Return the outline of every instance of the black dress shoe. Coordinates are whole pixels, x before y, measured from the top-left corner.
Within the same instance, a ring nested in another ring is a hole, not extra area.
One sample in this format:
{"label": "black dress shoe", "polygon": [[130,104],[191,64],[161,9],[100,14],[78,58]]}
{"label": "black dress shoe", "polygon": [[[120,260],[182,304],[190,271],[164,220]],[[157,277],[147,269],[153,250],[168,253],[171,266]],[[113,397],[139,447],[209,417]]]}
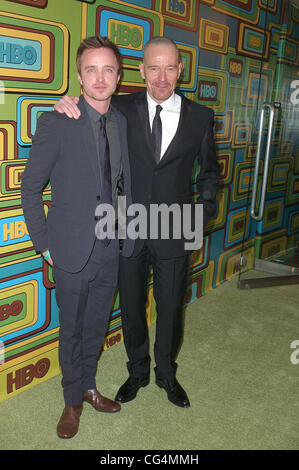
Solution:
{"label": "black dress shoe", "polygon": [[125,383],[121,386],[115,398],[116,403],[117,402],[124,403],[128,402],[132,400],[136,397],[139,388],[147,386],[149,383],[149,378],[143,378],[129,377]]}
{"label": "black dress shoe", "polygon": [[183,388],[181,386],[176,379],[172,380],[171,382],[166,380],[156,378],[156,383],[160,388],[164,388],[166,391],[168,396],[168,400],[177,406],[178,406],[185,408],[190,407],[190,403],[187,395]]}

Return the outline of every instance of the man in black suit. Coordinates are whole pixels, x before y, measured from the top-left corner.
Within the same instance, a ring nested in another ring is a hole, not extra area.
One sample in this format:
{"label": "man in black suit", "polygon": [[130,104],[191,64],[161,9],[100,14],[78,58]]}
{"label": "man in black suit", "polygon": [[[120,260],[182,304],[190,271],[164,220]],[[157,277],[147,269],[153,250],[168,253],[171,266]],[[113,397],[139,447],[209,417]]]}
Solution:
{"label": "man in black suit", "polygon": [[[77,60],[78,79],[83,91],[78,104],[81,114],[79,120],[71,120],[55,111],[44,113],[39,119],[30,154],[22,180],[22,201],[25,218],[29,232],[35,247],[53,267],[60,324],[59,351],[65,406],[57,427],[58,437],[69,438],[75,435],[78,430],[83,401],[88,401],[97,411],[115,412],[120,410],[120,404],[101,395],[96,388],[95,378],[98,358],[106,331],[118,277],[119,249],[119,240],[105,238],[105,233],[97,233],[98,223],[96,212],[101,204],[116,206],[119,184],[122,180],[123,194],[131,201],[126,119],[110,102],[119,80],[121,71],[121,57],[117,47],[106,38],[92,37],[83,41],[78,49]],[[51,207],[45,220],[41,193],[49,179],[51,184],[52,196]],[[123,256],[131,256],[133,244],[128,239],[123,246]]]}
{"label": "man in black suit", "polygon": [[[215,211],[218,182],[218,169],[213,135],[214,115],[212,110],[191,101],[174,92],[182,69],[176,44],[168,38],[158,37],[152,39],[145,45],[143,61],[140,65],[140,71],[148,90],[128,95],[113,97],[113,103],[127,116],[129,153],[132,183],[132,202],[141,204],[148,209],[153,204],[177,204],[181,207],[185,204],[191,205],[194,211],[191,182],[192,171],[196,160],[200,167],[200,173],[197,179],[197,187],[200,193],[197,203],[203,206],[203,227]],[[157,312],[156,335],[154,350],[156,366],[156,384],[166,390],[169,400],[176,405],[182,407],[189,407],[190,403],[187,394],[176,379],[176,359],[182,339],[182,312],[187,283],[189,259],[190,252],[186,250],[184,237],[167,239],[160,236],[156,239],[137,239],[132,256],[127,258],[120,256],[120,271],[119,286],[124,342],[129,360],[127,364],[129,377],[119,390],[115,400],[124,403],[134,399],[139,389],[149,384],[150,368],[149,343],[145,310],[147,294],[147,280],[150,262],[153,268],[153,292],[156,302]],[[70,117],[79,117],[74,98],[65,97],[54,107],[60,112],[64,112]],[[170,233],[175,229],[170,223]]]}

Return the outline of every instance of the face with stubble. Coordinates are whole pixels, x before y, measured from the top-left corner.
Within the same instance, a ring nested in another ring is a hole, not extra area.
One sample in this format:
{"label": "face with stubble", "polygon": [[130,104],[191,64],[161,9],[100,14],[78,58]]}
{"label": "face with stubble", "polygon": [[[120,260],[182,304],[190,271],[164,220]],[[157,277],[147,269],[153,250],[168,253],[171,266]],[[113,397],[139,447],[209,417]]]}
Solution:
{"label": "face with stubble", "polygon": [[78,79],[82,87],[84,96],[87,102],[92,106],[96,108],[108,107],[112,95],[116,89],[120,76],[117,60],[112,50],[106,47],[99,47],[101,48],[90,49],[86,49],[81,56],[80,67],[80,72],[78,72]]}
{"label": "face with stubble", "polygon": [[176,88],[177,82],[182,70],[182,64],[180,63],[177,50],[173,44],[151,44],[145,51],[143,62],[139,64],[140,72],[142,77],[145,81],[147,88],[150,97],[159,104],[168,99],[172,94]]}

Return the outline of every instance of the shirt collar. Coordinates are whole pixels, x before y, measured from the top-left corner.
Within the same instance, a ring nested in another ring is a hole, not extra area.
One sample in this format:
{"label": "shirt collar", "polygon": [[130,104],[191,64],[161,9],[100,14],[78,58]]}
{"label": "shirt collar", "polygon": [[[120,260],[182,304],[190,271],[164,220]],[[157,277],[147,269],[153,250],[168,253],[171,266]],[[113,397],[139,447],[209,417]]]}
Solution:
{"label": "shirt collar", "polygon": [[[94,108],[84,99],[84,104],[85,104],[88,115],[93,122],[99,122],[99,120],[102,115]],[[106,114],[103,115],[108,119],[110,118],[111,112],[111,108],[109,105],[109,108]]]}
{"label": "shirt collar", "polygon": [[[176,96],[177,96],[173,91],[173,94],[166,100],[162,103],[161,104],[161,105],[164,111],[170,109],[175,106],[176,102]],[[147,91],[147,97],[148,105],[150,110],[155,110],[156,107],[158,103],[156,103],[149,95]]]}

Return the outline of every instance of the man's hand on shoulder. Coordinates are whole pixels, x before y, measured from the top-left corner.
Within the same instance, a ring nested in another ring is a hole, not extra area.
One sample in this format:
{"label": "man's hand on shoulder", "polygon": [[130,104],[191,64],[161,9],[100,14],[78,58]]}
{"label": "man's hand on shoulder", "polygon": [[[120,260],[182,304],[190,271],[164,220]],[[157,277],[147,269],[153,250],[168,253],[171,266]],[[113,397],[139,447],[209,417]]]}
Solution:
{"label": "man's hand on shoulder", "polygon": [[53,261],[50,255],[50,254],[49,250],[47,250],[42,253],[42,254],[44,258],[48,263],[49,264],[53,267]]}
{"label": "man's hand on shoulder", "polygon": [[80,117],[81,113],[77,105],[79,101],[79,98],[74,96],[74,97],[65,95],[59,102],[57,102],[54,106],[54,110],[61,114],[66,114],[69,118],[73,118],[77,119]]}

